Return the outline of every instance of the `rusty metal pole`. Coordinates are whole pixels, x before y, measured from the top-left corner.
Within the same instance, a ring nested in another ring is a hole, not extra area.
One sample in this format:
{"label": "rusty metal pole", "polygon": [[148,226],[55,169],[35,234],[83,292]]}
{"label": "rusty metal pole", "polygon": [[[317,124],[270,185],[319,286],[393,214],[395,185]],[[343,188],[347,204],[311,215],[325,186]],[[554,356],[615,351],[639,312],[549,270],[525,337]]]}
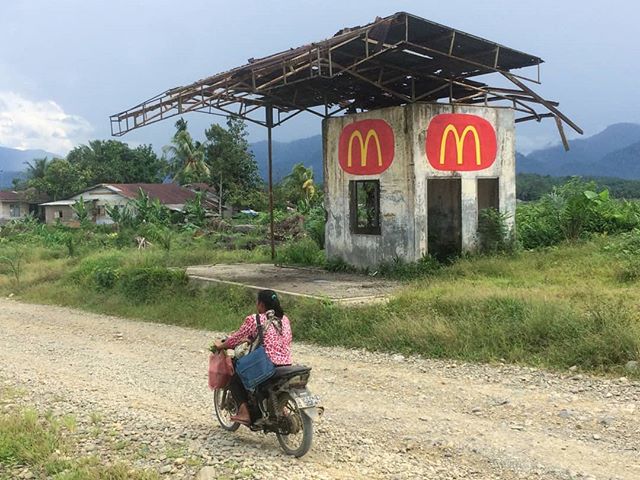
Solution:
{"label": "rusty metal pole", "polygon": [[273,117],[273,107],[269,105],[265,107],[266,115],[266,120],[268,136],[268,178],[269,200],[270,230],[271,258],[275,261],[275,249],[274,226],[273,195],[272,156],[272,139]]}

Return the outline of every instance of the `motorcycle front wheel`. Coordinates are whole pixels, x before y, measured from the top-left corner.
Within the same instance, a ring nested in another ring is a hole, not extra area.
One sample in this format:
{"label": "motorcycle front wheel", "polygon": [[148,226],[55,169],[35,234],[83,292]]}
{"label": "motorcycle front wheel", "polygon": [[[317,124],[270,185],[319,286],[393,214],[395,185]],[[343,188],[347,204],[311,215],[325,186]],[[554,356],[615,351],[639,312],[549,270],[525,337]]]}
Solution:
{"label": "motorcycle front wheel", "polygon": [[237,430],[240,426],[240,424],[231,420],[230,416],[237,414],[238,406],[233,398],[229,389],[226,387],[221,389],[216,389],[214,392],[214,408],[216,416],[221,427],[225,430],[233,432]]}
{"label": "motorcycle front wheel", "polygon": [[299,409],[295,401],[289,394],[285,393],[279,398],[279,409],[286,421],[288,428],[289,434],[276,433],[279,444],[286,454],[299,458],[306,454],[311,449],[313,434],[313,421]]}

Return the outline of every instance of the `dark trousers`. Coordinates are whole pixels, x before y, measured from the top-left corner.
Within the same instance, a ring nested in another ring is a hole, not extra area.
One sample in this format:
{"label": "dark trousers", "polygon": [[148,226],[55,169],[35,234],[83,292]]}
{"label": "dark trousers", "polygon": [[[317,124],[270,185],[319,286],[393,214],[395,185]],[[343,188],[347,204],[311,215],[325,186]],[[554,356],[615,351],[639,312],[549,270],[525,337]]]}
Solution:
{"label": "dark trousers", "polygon": [[233,373],[235,374],[232,376],[228,386],[234,399],[238,405],[248,401],[248,396],[246,391],[237,373]]}

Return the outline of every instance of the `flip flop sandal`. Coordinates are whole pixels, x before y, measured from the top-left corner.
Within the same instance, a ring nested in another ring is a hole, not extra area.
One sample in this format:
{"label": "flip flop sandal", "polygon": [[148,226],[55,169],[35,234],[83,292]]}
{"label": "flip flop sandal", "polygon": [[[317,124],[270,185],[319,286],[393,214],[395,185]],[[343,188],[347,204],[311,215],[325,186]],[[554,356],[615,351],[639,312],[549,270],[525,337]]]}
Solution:
{"label": "flip flop sandal", "polygon": [[250,420],[242,419],[235,416],[231,416],[230,419],[230,420],[234,422],[239,423],[246,426],[250,426],[251,423]]}

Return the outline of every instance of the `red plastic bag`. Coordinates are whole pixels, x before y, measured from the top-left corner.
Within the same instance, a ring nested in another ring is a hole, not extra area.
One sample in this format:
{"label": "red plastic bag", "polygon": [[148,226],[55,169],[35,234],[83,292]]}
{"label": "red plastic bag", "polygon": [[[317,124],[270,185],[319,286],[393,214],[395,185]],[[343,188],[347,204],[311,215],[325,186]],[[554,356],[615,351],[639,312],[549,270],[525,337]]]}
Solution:
{"label": "red plastic bag", "polygon": [[210,389],[219,389],[227,386],[234,372],[233,366],[231,358],[221,352],[222,353],[212,353],[209,359],[208,382]]}

